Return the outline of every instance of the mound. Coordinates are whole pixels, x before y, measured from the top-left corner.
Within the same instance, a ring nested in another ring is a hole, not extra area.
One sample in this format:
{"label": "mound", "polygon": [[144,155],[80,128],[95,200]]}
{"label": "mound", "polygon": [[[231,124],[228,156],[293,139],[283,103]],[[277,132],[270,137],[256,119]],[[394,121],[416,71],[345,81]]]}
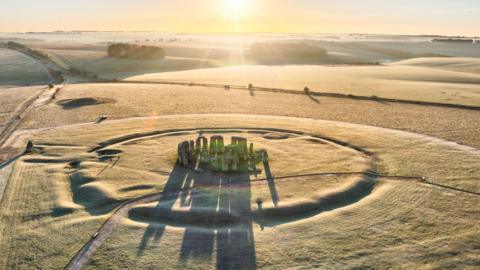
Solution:
{"label": "mound", "polygon": [[262,136],[263,138],[273,140],[281,140],[290,138],[290,135],[285,133],[267,133]]}
{"label": "mound", "polygon": [[113,204],[117,201],[109,193],[109,191],[104,188],[100,185],[95,183],[96,178],[89,176],[83,172],[74,172],[70,177],[70,184],[73,195],[73,202],[93,211],[92,214],[96,213],[101,207]]}
{"label": "mound", "polygon": [[58,105],[63,107],[65,109],[72,109],[85,106],[91,106],[109,103],[114,103],[115,101],[114,99],[100,98],[96,98],[86,97],[88,98],[69,99],[61,100],[57,102]]}

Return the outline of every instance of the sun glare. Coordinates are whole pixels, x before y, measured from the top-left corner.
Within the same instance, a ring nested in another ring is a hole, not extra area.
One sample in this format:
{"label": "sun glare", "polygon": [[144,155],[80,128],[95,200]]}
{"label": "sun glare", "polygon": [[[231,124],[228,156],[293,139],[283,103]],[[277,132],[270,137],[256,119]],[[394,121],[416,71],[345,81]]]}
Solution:
{"label": "sun glare", "polygon": [[250,6],[250,1],[248,0],[226,0],[224,11],[224,15],[233,19],[235,19],[242,18],[248,16],[249,11],[251,7]]}

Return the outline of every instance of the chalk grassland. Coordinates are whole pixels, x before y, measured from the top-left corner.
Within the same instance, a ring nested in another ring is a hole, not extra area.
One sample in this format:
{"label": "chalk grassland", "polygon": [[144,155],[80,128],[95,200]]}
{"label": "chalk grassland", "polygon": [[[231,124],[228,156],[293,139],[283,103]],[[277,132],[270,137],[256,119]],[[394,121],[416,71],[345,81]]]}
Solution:
{"label": "chalk grassland", "polygon": [[[298,43],[298,53],[281,51],[281,47],[294,41],[263,42],[270,61],[267,66],[252,53],[249,43],[228,46],[214,43],[194,44],[190,42],[166,43],[150,43],[164,48],[167,54],[166,59],[153,61],[143,60],[121,59],[106,57],[106,46],[99,44],[71,44],[57,45],[49,43],[30,45],[34,48],[46,52],[52,60],[65,68],[73,68],[88,72],[104,78],[154,81],[159,80],[242,85],[252,84],[259,87],[287,88],[302,91],[306,85],[313,91],[425,101],[479,106],[480,102],[480,79],[478,71],[478,45],[466,44],[456,47],[451,44],[434,44],[422,42],[330,42],[309,40]],[[326,49],[327,53],[313,59],[302,57],[302,49],[309,47]]]}
{"label": "chalk grassland", "polygon": [[[376,96],[388,98],[471,105],[479,106],[480,102],[480,76],[476,74],[418,66],[409,66],[392,64],[387,66],[338,66],[334,67],[324,66],[238,66],[152,74],[137,76],[127,79],[134,81],[172,81],[228,84],[244,86],[251,84],[258,87],[264,87],[290,89],[302,91],[306,85],[314,92],[326,92],[348,94],[364,96]],[[469,60],[465,60],[467,65],[474,66]]]}
{"label": "chalk grassland", "polygon": [[[391,181],[387,178],[381,181],[369,197],[352,206],[301,221],[262,230],[258,224],[253,225],[254,242],[250,243],[234,236],[230,239],[220,231],[215,234],[212,230],[164,226],[160,224],[148,224],[127,220],[118,227],[89,263],[87,269],[107,267],[113,269],[130,268],[147,269],[156,267],[198,269],[210,268],[214,265],[222,266],[243,261],[255,260],[258,268],[313,267],[355,267],[372,266],[386,268],[401,265],[405,267],[475,267],[480,259],[475,251],[479,241],[474,236],[479,229],[475,222],[480,213],[475,206],[480,201],[476,196],[461,194],[409,182]],[[370,128],[332,123],[303,120],[288,121],[269,117],[219,116],[210,118],[209,126],[215,125],[222,126],[233,122],[241,126],[257,126],[270,127],[279,125],[283,128],[308,131],[315,130],[315,134],[328,135],[377,152],[385,173],[401,175],[424,175],[441,183],[462,187],[471,190],[479,190],[477,172],[464,173],[477,166],[479,156],[455,151],[447,145],[435,143],[427,139],[394,131],[380,132]],[[205,116],[186,116],[176,118],[176,127],[189,126],[187,122],[209,118]],[[257,189],[267,188],[266,184],[251,187],[252,199],[257,197]],[[425,160],[424,156],[430,156],[440,163],[438,168],[432,168],[433,160]],[[253,249],[253,253],[242,253],[246,245]],[[449,167],[444,172],[435,173],[443,166]],[[314,184],[322,189],[323,182],[319,181]],[[168,121],[161,121],[157,125],[165,126]],[[276,186],[283,187],[281,181],[276,181]],[[298,189],[298,185],[292,185],[292,189]],[[446,155],[455,153],[455,157]]]}
{"label": "chalk grassland", "polygon": [[37,86],[30,87],[26,87],[6,88],[0,89],[0,132],[2,131],[5,124],[12,118],[16,111],[21,105],[25,101],[37,93],[41,89]]}
{"label": "chalk grassland", "polygon": [[[293,175],[313,173],[327,169],[333,172],[362,172],[368,169],[368,162],[357,152],[321,141],[311,141],[309,137],[287,137],[287,139],[282,139],[274,140],[263,137],[261,133],[223,132],[222,135],[228,143],[233,136],[241,136],[253,143],[256,149],[267,149],[270,157],[270,168],[277,172],[281,171],[283,175]],[[177,152],[177,146],[179,142],[186,141],[195,140],[198,135],[197,133],[173,136],[147,138],[138,141],[134,141],[121,145],[113,145],[111,148],[115,151],[122,151],[122,158],[115,164],[123,167],[148,171],[150,170],[159,172],[170,173],[175,164]],[[265,172],[263,171],[258,173],[257,178],[266,178]],[[201,133],[208,137],[216,132],[214,131]],[[297,163],[301,165],[297,168],[290,164]],[[146,157],[140,162],[138,156]],[[318,156],[318,152],[325,153]],[[314,164],[309,161],[316,160]]]}
{"label": "chalk grassland", "polygon": [[82,246],[101,225],[115,207],[123,201],[142,195],[146,192],[128,188],[139,184],[152,186],[147,191],[155,190],[160,191],[163,183],[162,176],[154,175],[140,171],[119,168],[113,173],[109,171],[101,172],[111,165],[106,162],[102,162],[97,158],[91,158],[77,168],[70,167],[67,161],[44,161],[45,158],[55,159],[62,155],[70,156],[77,152],[83,153],[85,149],[81,148],[62,146],[44,146],[43,154],[26,156],[15,163],[13,172],[10,177],[9,182],[4,194],[0,211],[0,251],[2,255],[0,259],[0,269],[62,269]]}
{"label": "chalk grassland", "polygon": [[[122,84],[84,84],[80,85],[68,85],[61,90],[57,96],[57,101],[91,98],[90,103],[84,103],[85,106],[61,106],[53,102],[45,106],[35,108],[30,115],[26,117],[22,123],[22,128],[30,129],[93,122],[101,115],[106,114],[109,119],[118,119],[130,117],[143,117],[165,115],[189,114],[228,113],[274,115],[323,119],[411,131],[445,139],[476,147],[480,147],[478,139],[480,135],[480,124],[477,120],[480,116],[479,111],[390,103],[321,97],[313,99],[305,94],[298,95],[241,90],[227,90],[216,88],[162,85]],[[96,105],[96,100],[106,100],[112,101]],[[149,125],[148,120],[145,125]]]}
{"label": "chalk grassland", "polygon": [[53,61],[59,64],[66,69],[73,68],[90,72],[102,78],[119,79],[137,74],[142,74],[146,73],[185,70],[200,68],[204,68],[217,66],[214,60],[183,57],[167,57],[161,60],[142,60],[122,59],[107,57],[105,52],[95,51],[67,50],[56,50],[45,50]]}
{"label": "chalk grassland", "polygon": [[50,79],[46,69],[41,66],[38,62],[20,53],[7,49],[0,48],[0,87],[27,85],[39,85],[48,83]]}
{"label": "chalk grassland", "polygon": [[0,112],[5,114],[12,113],[26,100],[37,93],[42,87],[36,86],[31,86],[29,87],[24,87],[6,88],[0,89]]}
{"label": "chalk grassland", "polygon": [[467,73],[480,74],[480,59],[476,58],[435,58],[422,58],[412,59],[396,62],[395,65],[416,66],[421,67],[425,67],[455,71]]}
{"label": "chalk grassland", "polygon": [[61,127],[37,134],[32,134],[31,139],[40,143],[63,144],[71,143],[93,147],[103,139],[112,138],[122,135],[161,129],[174,129],[204,127],[242,127],[249,128],[268,127],[289,129],[310,132],[323,136],[330,137],[369,149],[378,154],[380,159],[378,165],[381,172],[397,175],[406,175],[407,170],[412,175],[429,177],[441,184],[450,184],[455,187],[468,189],[476,192],[480,190],[480,183],[475,179],[477,172],[476,168],[480,165],[477,161],[478,151],[471,148],[413,133],[350,124],[316,120],[304,120],[296,118],[271,117],[267,116],[221,115],[204,115],[171,116],[113,121],[109,124],[97,125],[88,124],[88,131],[81,125],[69,127]]}
{"label": "chalk grassland", "polygon": [[62,268],[67,260],[75,254],[82,244],[90,238],[89,234],[99,227],[102,221],[107,216],[95,216],[82,209],[65,216],[58,207],[57,202],[60,196],[70,197],[70,190],[64,186],[69,185],[63,175],[58,173],[58,169],[53,166],[46,167],[41,164],[28,164],[21,162],[17,162],[10,179],[2,201],[0,230],[1,234],[0,251],[2,255],[0,261],[2,269],[57,269]]}
{"label": "chalk grassland", "polygon": [[[393,268],[398,267],[422,269],[441,268],[475,269],[480,262],[478,251],[479,240],[476,236],[480,232],[476,221],[480,213],[476,207],[480,202],[477,197],[460,195],[419,185],[414,183],[390,182],[382,182],[372,196],[355,205],[289,225],[262,229],[254,223],[253,232],[254,242],[246,245],[254,246],[254,254],[245,254],[240,251],[244,249],[245,241],[231,242],[227,252],[223,245],[228,239],[213,236],[209,231],[197,231],[192,243],[192,229],[166,227],[160,237],[148,236],[146,224],[126,220],[117,227],[86,267],[86,269],[96,269],[100,268],[119,269],[131,268],[140,269],[150,269],[160,267],[167,269],[183,268],[188,269],[209,269],[219,265],[255,259],[258,269],[301,268]],[[142,241],[147,241],[146,246],[142,246]],[[162,230],[162,226],[158,225],[158,230]]]}
{"label": "chalk grassland", "polygon": [[[98,153],[86,153],[86,150],[101,142],[121,135],[167,129],[212,127],[279,128],[296,130],[334,138],[362,147],[377,154],[379,172],[387,174],[427,176],[433,182],[476,192],[480,191],[478,176],[480,169],[478,152],[419,135],[390,130],[332,122],[278,117],[236,115],[186,115],[105,122],[99,125],[91,124],[60,127],[37,132],[31,131],[21,140],[32,139],[43,149],[41,153],[24,157],[17,163],[5,195],[2,210],[2,250],[4,267],[23,268],[61,268],[99,226],[116,205],[128,199],[162,190],[168,175],[130,165],[140,164],[152,154],[150,147],[133,148],[131,156],[125,147],[116,164],[116,157],[109,159]],[[407,258],[393,258],[401,243],[403,248],[417,251],[417,260],[408,260],[414,266],[423,263],[451,265],[461,259],[465,265],[478,262],[478,255],[471,251],[479,244],[471,236],[479,232],[475,222],[479,217],[477,197],[423,185],[419,183],[393,182],[383,179],[369,199],[345,212],[339,212],[327,218],[320,217],[285,226],[270,228],[261,233],[255,228],[255,247],[258,265],[262,267],[280,267],[289,264],[314,266],[321,261],[328,263],[366,263],[378,255],[365,251],[371,248],[387,256],[379,264],[407,263]],[[91,267],[119,268],[124,267],[149,267],[162,261],[167,267],[178,263],[181,231],[168,229],[165,238],[153,245],[149,244],[140,258],[135,257],[146,226],[129,221],[117,229],[92,262]],[[192,268],[212,263],[204,257],[186,261],[185,267]],[[300,163],[281,164],[297,172],[309,167],[308,162]],[[281,194],[288,194],[288,189],[296,189],[294,185],[283,185],[277,181]],[[341,243],[356,235],[360,239],[349,247]],[[345,253],[327,247],[336,243]],[[451,255],[452,247],[458,247],[456,258]],[[274,165],[274,176],[283,173]],[[324,245],[325,249],[316,249],[309,245]],[[340,230],[344,226],[332,226],[345,223],[345,234]],[[71,160],[80,160],[81,164],[70,164]],[[257,190],[267,192],[265,184]],[[450,206],[458,204],[464,206],[459,209]],[[447,247],[443,244],[446,240],[451,244]],[[118,149],[113,145],[108,149]],[[392,214],[400,218],[391,218]]]}

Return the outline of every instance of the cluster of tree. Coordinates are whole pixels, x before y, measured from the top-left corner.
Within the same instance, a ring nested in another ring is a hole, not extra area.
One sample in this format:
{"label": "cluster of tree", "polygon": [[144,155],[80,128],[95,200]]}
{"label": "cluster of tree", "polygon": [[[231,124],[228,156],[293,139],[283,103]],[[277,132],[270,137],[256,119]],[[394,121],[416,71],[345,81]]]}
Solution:
{"label": "cluster of tree", "polygon": [[35,57],[41,59],[49,59],[49,57],[46,53],[36,50],[32,49],[27,46],[23,44],[11,41],[7,43],[7,47],[14,50],[22,50]]}
{"label": "cluster of tree", "polygon": [[313,62],[319,59],[323,59],[327,54],[327,50],[320,47],[315,46],[302,42],[265,42],[263,43],[256,43],[251,45],[250,50],[250,57],[257,61],[257,62],[269,64],[282,63],[302,63],[311,61]]}
{"label": "cluster of tree", "polygon": [[432,39],[432,42],[443,43],[447,43],[451,42],[456,43],[474,43],[474,39],[455,38],[454,38],[444,38],[440,39]]}
{"label": "cluster of tree", "polygon": [[108,46],[107,51],[109,57],[121,58],[134,59],[142,59],[147,60],[162,59],[166,56],[165,52],[162,48],[154,46],[139,45],[133,44],[120,43],[116,43]]}

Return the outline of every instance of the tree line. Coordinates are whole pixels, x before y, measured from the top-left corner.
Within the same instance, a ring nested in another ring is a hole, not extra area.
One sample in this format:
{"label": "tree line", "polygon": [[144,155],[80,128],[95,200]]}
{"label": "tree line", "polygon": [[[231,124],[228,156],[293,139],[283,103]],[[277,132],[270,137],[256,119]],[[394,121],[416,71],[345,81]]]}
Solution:
{"label": "tree line", "polygon": [[117,43],[108,45],[107,52],[109,57],[122,58],[133,59],[156,60],[165,58],[166,54],[162,48],[154,46],[141,45],[122,43]]}

